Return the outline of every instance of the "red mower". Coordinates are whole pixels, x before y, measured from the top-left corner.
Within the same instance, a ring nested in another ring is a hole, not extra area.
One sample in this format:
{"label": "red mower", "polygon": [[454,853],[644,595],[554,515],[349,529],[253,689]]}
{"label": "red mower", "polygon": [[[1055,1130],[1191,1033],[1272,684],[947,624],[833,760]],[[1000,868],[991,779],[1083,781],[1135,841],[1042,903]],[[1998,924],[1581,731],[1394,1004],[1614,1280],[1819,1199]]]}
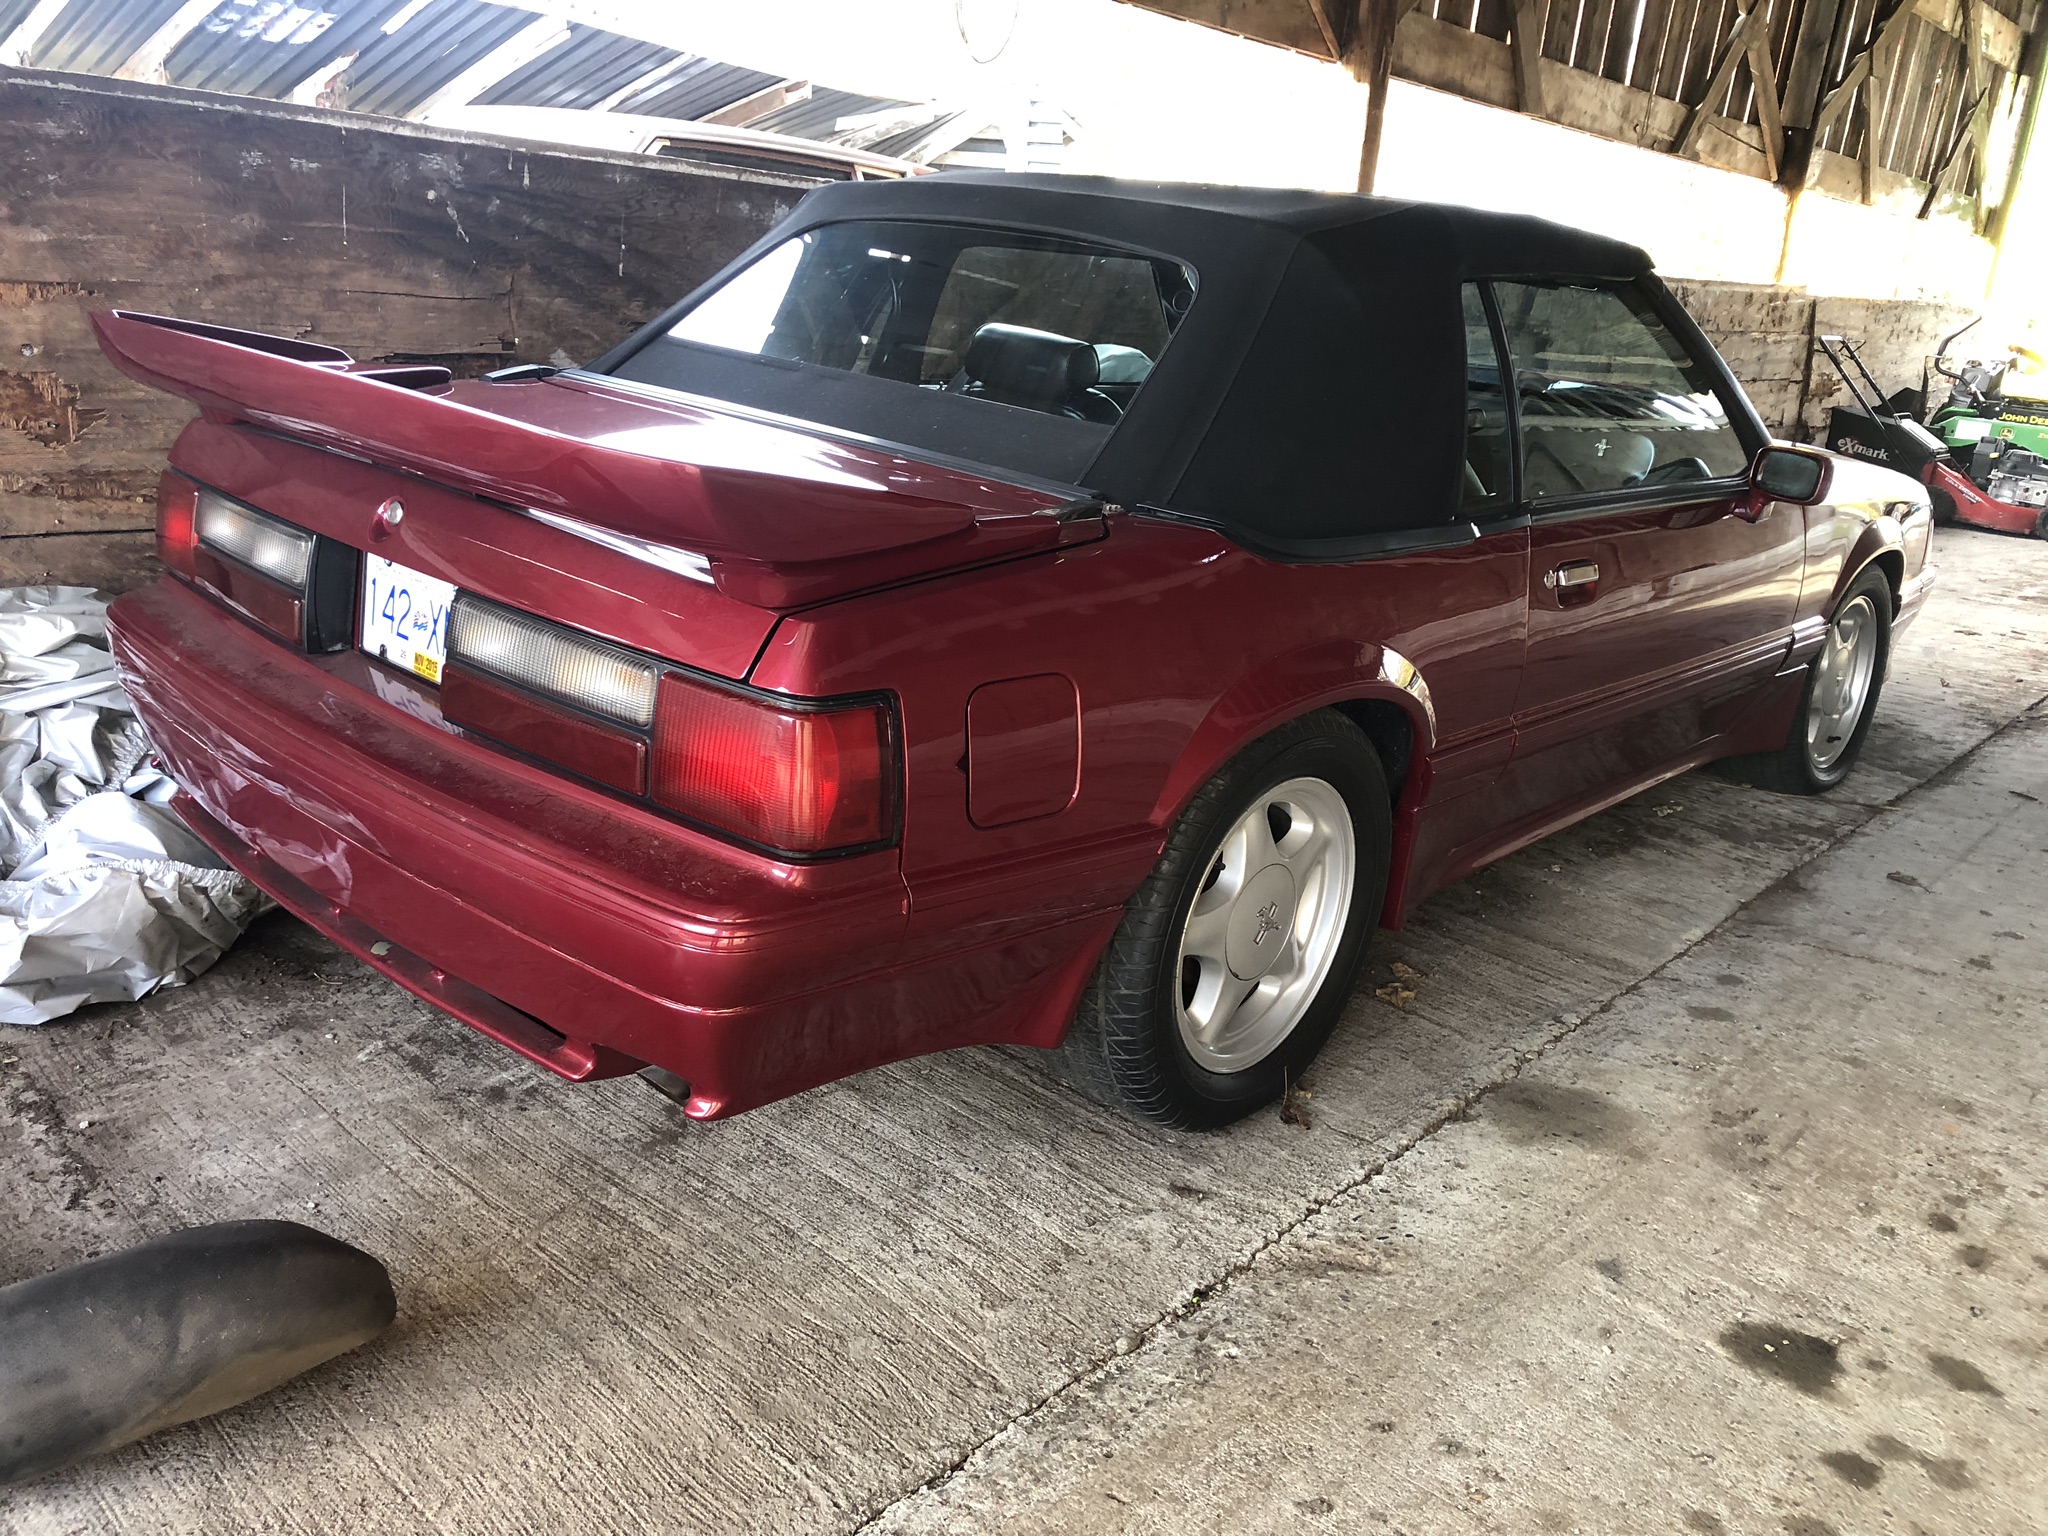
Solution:
{"label": "red mower", "polygon": [[1905,389],[1885,397],[1860,358],[1857,344],[1841,336],[1818,336],[1814,343],[1838,372],[1856,405],[1830,411],[1825,447],[1915,476],[1928,486],[1937,521],[2048,539],[2048,450],[2048,406],[2000,387],[2008,366],[1971,363],[1956,371],[1944,366],[1948,346],[1961,335],[1960,331],[1944,339],[1934,366],[1953,386],[1929,426],[1916,419],[1927,398],[1926,390]]}

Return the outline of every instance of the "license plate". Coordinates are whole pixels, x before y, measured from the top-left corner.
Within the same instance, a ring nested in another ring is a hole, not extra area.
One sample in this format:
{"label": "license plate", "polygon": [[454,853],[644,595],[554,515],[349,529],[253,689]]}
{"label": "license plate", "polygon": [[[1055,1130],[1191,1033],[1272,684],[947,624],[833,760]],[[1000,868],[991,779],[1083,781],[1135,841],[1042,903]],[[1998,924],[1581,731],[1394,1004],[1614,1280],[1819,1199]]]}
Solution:
{"label": "license plate", "polygon": [[373,555],[365,555],[358,640],[362,650],[438,686],[445,658],[447,618],[456,590],[454,585]]}

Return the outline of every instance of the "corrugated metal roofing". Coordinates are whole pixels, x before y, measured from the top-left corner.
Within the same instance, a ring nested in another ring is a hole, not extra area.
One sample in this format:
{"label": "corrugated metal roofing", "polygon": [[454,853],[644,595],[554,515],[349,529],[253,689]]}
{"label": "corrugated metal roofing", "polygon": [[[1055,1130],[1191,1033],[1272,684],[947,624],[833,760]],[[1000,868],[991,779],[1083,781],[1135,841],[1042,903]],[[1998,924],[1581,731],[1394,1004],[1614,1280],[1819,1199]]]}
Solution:
{"label": "corrugated metal roofing", "polygon": [[[464,72],[542,18],[535,12],[484,0],[340,0],[221,0],[164,60],[165,77],[174,85],[278,99],[353,56],[334,102],[350,110],[402,116],[419,108]],[[616,111],[690,120],[706,118],[783,81],[779,75],[691,55],[575,22],[563,41],[480,93],[477,104],[587,109],[607,100],[664,64],[675,65],[650,85],[616,104]],[[180,8],[181,0],[69,0],[40,38],[29,62],[39,67],[110,76],[122,68]],[[832,140],[838,121],[904,103],[820,86],[810,96],[745,126],[812,140]],[[32,11],[37,0],[0,0],[0,39]],[[913,148],[927,127],[917,125],[893,133],[874,148]]]}
{"label": "corrugated metal roofing", "polygon": [[4,42],[20,25],[34,8],[37,0],[0,0],[0,42]]}
{"label": "corrugated metal roofing", "polygon": [[696,119],[706,117],[783,80],[782,76],[744,68],[697,56],[645,91],[620,102],[616,111],[666,117]]}
{"label": "corrugated metal roofing", "polygon": [[42,34],[27,62],[33,67],[110,75],[118,71],[180,7],[182,0],[72,0]]}
{"label": "corrugated metal roofing", "polygon": [[166,77],[175,85],[282,100],[309,77],[375,42],[383,25],[401,11],[408,0],[326,0],[325,4],[307,5],[281,0],[225,0],[171,52],[166,61]]}
{"label": "corrugated metal roofing", "polygon": [[592,108],[666,62],[683,56],[674,49],[630,39],[580,24],[572,24],[570,40],[535,59],[477,98],[477,104],[582,109]]}
{"label": "corrugated metal roofing", "polygon": [[909,151],[917,148],[938,129],[956,122],[964,114],[955,112],[944,114],[920,121],[880,140],[863,146],[873,153],[890,156],[905,157]]}
{"label": "corrugated metal roofing", "polygon": [[837,89],[815,88],[807,100],[793,103],[746,126],[757,130],[781,133],[812,139],[822,139],[832,135],[838,118],[863,115],[889,107],[908,105],[898,100],[865,96]]}
{"label": "corrugated metal roofing", "polygon": [[379,36],[365,48],[345,78],[342,103],[347,109],[401,116],[417,108],[454,79],[538,19],[533,13],[489,4],[482,0],[436,0],[395,34]]}

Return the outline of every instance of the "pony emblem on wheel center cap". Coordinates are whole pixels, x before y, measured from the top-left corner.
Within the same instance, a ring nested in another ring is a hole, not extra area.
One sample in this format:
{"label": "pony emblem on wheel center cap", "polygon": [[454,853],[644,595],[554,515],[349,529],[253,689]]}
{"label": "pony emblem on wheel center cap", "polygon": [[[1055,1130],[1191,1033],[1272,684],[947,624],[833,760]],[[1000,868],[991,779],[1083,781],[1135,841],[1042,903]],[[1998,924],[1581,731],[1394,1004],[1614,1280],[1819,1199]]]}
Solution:
{"label": "pony emblem on wheel center cap", "polygon": [[1298,894],[1293,876],[1286,865],[1273,862],[1246,881],[1237,896],[1225,941],[1226,961],[1231,971],[1242,980],[1255,980],[1273,968],[1288,947],[1283,943],[1268,943],[1272,936],[1292,928]]}
{"label": "pony emblem on wheel center cap", "polygon": [[1252,939],[1254,946],[1262,945],[1266,937],[1283,926],[1278,919],[1280,902],[1276,899],[1257,910],[1258,925]]}

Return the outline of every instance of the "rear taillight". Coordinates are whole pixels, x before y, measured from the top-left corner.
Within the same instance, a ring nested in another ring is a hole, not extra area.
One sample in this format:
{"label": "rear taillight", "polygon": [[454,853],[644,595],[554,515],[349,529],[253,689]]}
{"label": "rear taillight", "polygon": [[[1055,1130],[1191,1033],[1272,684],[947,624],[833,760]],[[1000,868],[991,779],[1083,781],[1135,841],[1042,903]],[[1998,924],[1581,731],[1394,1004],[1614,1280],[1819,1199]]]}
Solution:
{"label": "rear taillight", "polygon": [[199,486],[173,471],[165,470],[160,477],[157,493],[156,529],[158,557],[167,569],[190,580],[194,575],[193,559],[196,539],[195,516]]}
{"label": "rear taillight", "polygon": [[462,592],[451,611],[441,704],[444,719],[629,795],[645,797],[682,818],[771,852],[806,857],[882,846],[895,838],[898,770],[893,712],[885,701],[817,704],[700,680],[651,657]]}
{"label": "rear taillight", "polygon": [[455,599],[448,620],[449,661],[465,663],[630,729],[643,730],[653,721],[657,664],[650,657],[461,591]]}
{"label": "rear taillight", "polygon": [[264,628],[289,641],[315,651],[340,650],[352,641],[358,562],[358,551],[167,472],[159,486],[158,539],[160,556],[169,569],[199,583]]}
{"label": "rear taillight", "polygon": [[654,732],[650,791],[657,801],[682,814],[773,849],[808,855],[881,844],[893,837],[893,749],[888,708],[877,701],[837,707],[815,707],[722,689],[672,672],[662,679]]}
{"label": "rear taillight", "polygon": [[647,745],[644,735],[595,722],[452,660],[442,673],[442,716],[529,755],[555,763],[592,780],[636,797],[645,794]]}
{"label": "rear taillight", "polygon": [[195,523],[198,544],[229,558],[291,592],[303,595],[311,569],[315,540],[314,534],[204,487],[197,495]]}

